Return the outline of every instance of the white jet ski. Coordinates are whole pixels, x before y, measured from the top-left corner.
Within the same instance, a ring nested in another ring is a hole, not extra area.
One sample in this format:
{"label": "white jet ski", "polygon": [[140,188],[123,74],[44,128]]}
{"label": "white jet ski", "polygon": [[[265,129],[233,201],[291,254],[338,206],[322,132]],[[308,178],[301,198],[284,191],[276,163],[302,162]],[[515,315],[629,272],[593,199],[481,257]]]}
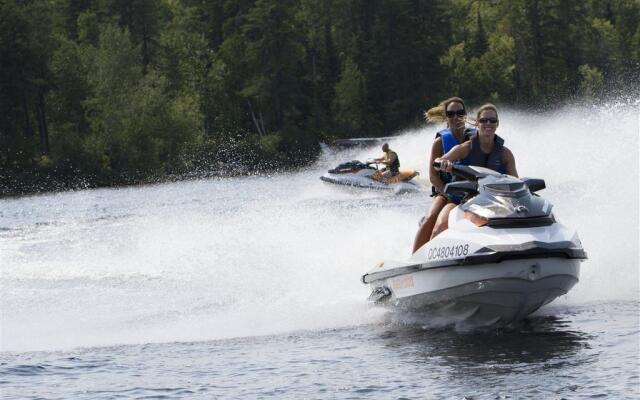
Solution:
{"label": "white jet ski", "polygon": [[414,170],[400,170],[398,175],[384,182],[380,179],[376,162],[370,161],[363,163],[357,160],[352,161],[343,163],[332,169],[320,177],[323,181],[335,184],[372,189],[383,190],[390,190],[399,193],[415,192],[421,190],[420,185],[411,180],[420,174]]}
{"label": "white jet ski", "polygon": [[446,193],[465,195],[466,202],[450,211],[449,228],[417,250],[407,262],[385,261],[363,276],[362,281],[373,289],[369,299],[376,303],[395,307],[435,322],[456,325],[460,328],[505,325],[523,318],[558,297],[567,293],[579,280],[580,263],[587,258],[576,232],[560,224],[552,213],[552,205],[534,193],[545,188],[545,180],[529,178],[520,179],[480,167],[454,166],[453,173],[460,181],[449,183],[445,188]]}

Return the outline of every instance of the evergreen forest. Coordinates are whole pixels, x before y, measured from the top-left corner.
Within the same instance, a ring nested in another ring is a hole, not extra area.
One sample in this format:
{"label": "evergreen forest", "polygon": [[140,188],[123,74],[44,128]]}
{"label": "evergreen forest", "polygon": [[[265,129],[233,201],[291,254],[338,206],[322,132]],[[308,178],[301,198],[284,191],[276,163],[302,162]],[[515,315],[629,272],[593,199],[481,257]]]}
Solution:
{"label": "evergreen forest", "polygon": [[321,143],[340,138],[387,136],[424,123],[423,111],[448,96],[462,96],[470,106],[489,101],[528,110],[547,110],[567,102],[601,99],[630,90],[636,94],[640,71],[640,0],[1,0],[0,9],[0,194],[150,182],[208,174],[239,174],[285,170],[314,161]]}

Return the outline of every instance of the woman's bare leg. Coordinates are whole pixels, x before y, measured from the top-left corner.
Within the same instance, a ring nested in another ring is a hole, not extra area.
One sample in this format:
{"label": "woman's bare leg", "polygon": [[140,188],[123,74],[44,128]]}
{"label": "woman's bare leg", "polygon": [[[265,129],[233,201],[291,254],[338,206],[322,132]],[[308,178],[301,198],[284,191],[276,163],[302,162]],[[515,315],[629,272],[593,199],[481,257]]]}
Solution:
{"label": "woman's bare leg", "polygon": [[452,209],[456,207],[456,204],[450,203],[443,207],[443,208],[440,212],[437,218],[430,240],[434,239],[437,235],[448,228],[448,218],[450,213]]}
{"label": "woman's bare leg", "polygon": [[433,201],[415,236],[412,253],[414,253],[422,246],[429,241],[438,216],[440,212],[447,202],[447,200],[442,196],[436,196]]}

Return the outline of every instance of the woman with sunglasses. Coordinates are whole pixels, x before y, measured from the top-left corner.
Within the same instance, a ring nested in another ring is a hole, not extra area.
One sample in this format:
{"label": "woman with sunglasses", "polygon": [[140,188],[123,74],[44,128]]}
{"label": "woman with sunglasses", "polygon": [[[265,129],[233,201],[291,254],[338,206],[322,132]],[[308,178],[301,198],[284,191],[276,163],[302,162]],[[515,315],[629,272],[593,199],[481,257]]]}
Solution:
{"label": "woman with sunglasses", "polygon": [[422,220],[418,231],[415,237],[413,247],[413,253],[430,240],[439,213],[448,202],[461,200],[444,194],[444,186],[451,181],[452,177],[450,173],[440,172],[433,167],[433,161],[447,153],[456,145],[466,142],[475,132],[475,128],[467,128],[465,124],[466,116],[466,108],[463,100],[458,97],[451,97],[441,102],[438,106],[431,108],[424,113],[428,122],[446,122],[447,127],[436,133],[436,138],[432,146],[429,164],[429,177],[432,184],[432,197],[435,197],[426,215]]}
{"label": "woman with sunglasses", "polygon": [[[468,141],[454,147],[447,153],[435,161],[440,161],[440,171],[450,172],[454,163],[459,162],[464,165],[480,166],[513,176],[518,177],[514,155],[504,144],[504,140],[495,134],[499,124],[497,109],[493,104],[485,104],[478,109],[476,117],[477,134]],[[449,213],[459,202],[450,202],[443,207],[438,217],[430,239],[432,239],[447,228]]]}

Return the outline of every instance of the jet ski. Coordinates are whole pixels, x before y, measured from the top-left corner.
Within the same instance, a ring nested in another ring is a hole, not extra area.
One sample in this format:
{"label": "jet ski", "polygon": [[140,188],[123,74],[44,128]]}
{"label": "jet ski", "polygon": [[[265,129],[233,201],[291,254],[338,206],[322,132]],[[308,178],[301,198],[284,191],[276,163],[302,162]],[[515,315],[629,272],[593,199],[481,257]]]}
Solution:
{"label": "jet ski", "polygon": [[511,177],[482,167],[454,165],[452,173],[460,180],[447,184],[444,192],[464,196],[463,203],[451,211],[447,229],[416,251],[408,261],[384,261],[363,276],[362,282],[370,285],[372,292],[369,299],[375,303],[390,306],[442,324],[454,324],[460,328],[469,328],[506,325],[521,319],[568,292],[579,280],[580,265],[587,257],[577,233],[559,223],[552,212],[552,205],[536,193],[546,187],[543,179]]}
{"label": "jet ski", "polygon": [[420,174],[414,170],[400,170],[398,175],[393,177],[386,181],[382,181],[377,165],[374,161],[367,161],[366,163],[356,160],[352,161],[343,163],[332,169],[319,178],[324,181],[335,184],[372,189],[385,190],[390,190],[396,193],[416,192],[421,189],[419,184],[411,180]]}

